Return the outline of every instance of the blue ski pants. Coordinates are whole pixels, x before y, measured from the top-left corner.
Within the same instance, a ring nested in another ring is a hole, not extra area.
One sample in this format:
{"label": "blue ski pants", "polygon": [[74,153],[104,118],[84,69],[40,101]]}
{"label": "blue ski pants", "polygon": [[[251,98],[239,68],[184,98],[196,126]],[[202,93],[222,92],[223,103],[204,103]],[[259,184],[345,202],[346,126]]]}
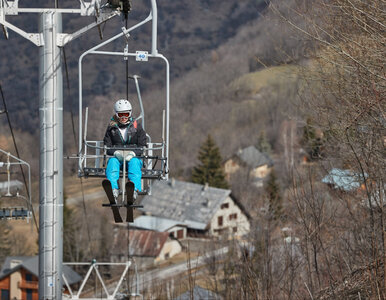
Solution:
{"label": "blue ski pants", "polygon": [[[133,182],[136,190],[141,192],[141,182],[142,172],[141,170],[143,163],[141,159],[134,157],[127,164],[127,168],[126,168],[128,179]],[[118,189],[119,172],[123,165],[123,162],[121,162],[115,157],[113,157],[108,160],[106,171],[106,175],[107,179],[111,182],[112,189]]]}

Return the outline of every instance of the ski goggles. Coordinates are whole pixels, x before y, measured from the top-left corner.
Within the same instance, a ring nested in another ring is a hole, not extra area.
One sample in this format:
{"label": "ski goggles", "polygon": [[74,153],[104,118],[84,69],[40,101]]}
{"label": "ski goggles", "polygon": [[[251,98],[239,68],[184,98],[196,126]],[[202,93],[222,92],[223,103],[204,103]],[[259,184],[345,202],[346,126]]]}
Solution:
{"label": "ski goggles", "polygon": [[131,114],[132,113],[128,112],[126,113],[117,113],[117,116],[120,118],[129,118]]}

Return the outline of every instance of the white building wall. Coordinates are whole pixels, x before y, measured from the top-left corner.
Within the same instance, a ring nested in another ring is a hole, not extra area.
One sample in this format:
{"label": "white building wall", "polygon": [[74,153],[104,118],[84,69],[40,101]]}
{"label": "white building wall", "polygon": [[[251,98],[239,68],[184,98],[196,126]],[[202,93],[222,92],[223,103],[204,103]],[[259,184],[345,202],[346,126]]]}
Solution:
{"label": "white building wall", "polygon": [[174,240],[168,240],[164,245],[160,253],[156,259],[156,261],[161,261],[167,259],[166,257],[167,255],[169,259],[182,251],[182,247],[180,243],[178,241]]}
{"label": "white building wall", "polygon": [[[241,236],[248,233],[250,230],[250,224],[248,219],[246,216],[230,197],[227,197],[222,204],[226,206],[227,203],[229,207],[220,208],[214,215],[210,223],[210,229],[209,233],[214,236],[218,236],[222,234],[226,234],[230,236]],[[219,225],[219,217],[222,217],[222,225]]]}
{"label": "white building wall", "polygon": [[173,236],[176,238],[178,238],[178,231],[182,230],[183,231],[183,235],[181,239],[185,239],[187,235],[187,228],[182,226],[175,226],[167,230],[169,233],[173,233]]}
{"label": "white building wall", "polygon": [[10,299],[22,299],[22,290],[18,287],[18,283],[22,281],[22,275],[20,271],[14,271],[10,276]]}
{"label": "white building wall", "polygon": [[264,165],[262,166],[261,166],[252,170],[251,170],[250,174],[252,177],[259,178],[265,178],[270,172],[271,170],[272,169],[267,166],[269,165]]}
{"label": "white building wall", "polygon": [[238,170],[240,169],[240,167],[238,163],[234,160],[233,159],[229,159],[229,160],[225,162],[224,167],[224,171],[226,175],[226,177],[229,181],[230,176]]}

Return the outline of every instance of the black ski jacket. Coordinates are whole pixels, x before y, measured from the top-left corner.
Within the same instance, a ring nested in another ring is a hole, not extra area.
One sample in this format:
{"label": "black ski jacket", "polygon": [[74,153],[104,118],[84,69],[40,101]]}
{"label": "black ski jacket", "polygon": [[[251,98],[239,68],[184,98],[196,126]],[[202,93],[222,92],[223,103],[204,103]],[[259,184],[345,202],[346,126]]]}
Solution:
{"label": "black ski jacket", "polygon": [[[139,147],[146,147],[147,141],[146,133],[139,122],[135,121],[131,117],[129,124],[125,126],[128,127],[128,137],[126,142],[124,141],[118,126],[118,121],[116,117],[117,116],[113,116],[106,131],[104,138],[104,144],[108,147],[116,146],[135,145]],[[133,149],[137,157],[138,156],[142,155],[143,150],[139,149]],[[108,150],[107,153],[109,155],[113,155],[116,150]]]}

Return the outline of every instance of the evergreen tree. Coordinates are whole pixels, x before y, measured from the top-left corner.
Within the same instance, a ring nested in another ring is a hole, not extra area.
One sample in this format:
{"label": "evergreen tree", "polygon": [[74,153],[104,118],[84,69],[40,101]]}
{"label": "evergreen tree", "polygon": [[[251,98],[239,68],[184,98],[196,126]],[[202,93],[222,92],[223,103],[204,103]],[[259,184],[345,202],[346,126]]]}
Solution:
{"label": "evergreen tree", "polygon": [[209,186],[220,188],[228,188],[228,184],[225,178],[225,174],[221,165],[222,159],[219,148],[216,145],[212,137],[209,134],[208,137],[199,150],[198,159],[200,161],[199,165],[193,168],[192,176],[192,180],[194,183],[203,184],[208,183]]}
{"label": "evergreen tree", "polygon": [[282,200],[280,192],[280,188],[278,183],[277,181],[277,177],[273,169],[270,174],[266,183],[265,190],[267,196],[269,201],[269,210],[271,217],[275,220],[276,220],[281,217],[282,213]]}
{"label": "evergreen tree", "polygon": [[266,136],[265,131],[261,131],[257,142],[256,147],[260,152],[270,154],[272,150],[272,148]]}
{"label": "evergreen tree", "polygon": [[321,148],[323,144],[322,138],[318,137],[318,136],[310,118],[307,118],[306,124],[303,129],[303,144],[305,148],[311,159],[317,159],[321,157]]}

